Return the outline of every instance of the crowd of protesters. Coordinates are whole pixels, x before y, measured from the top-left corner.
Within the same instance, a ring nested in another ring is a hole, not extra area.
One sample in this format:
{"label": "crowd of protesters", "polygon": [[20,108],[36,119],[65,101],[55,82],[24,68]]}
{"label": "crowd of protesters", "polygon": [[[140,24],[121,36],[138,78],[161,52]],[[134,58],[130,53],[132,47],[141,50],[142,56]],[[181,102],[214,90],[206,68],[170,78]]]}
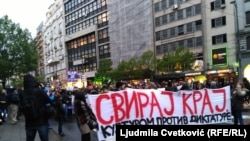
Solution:
{"label": "crowd of protesters", "polygon": [[[111,83],[111,81],[106,82],[103,86],[89,85],[85,88],[75,88],[72,90],[67,90],[64,88],[50,88],[40,84],[40,88],[50,97],[51,101],[55,102],[57,113],[56,120],[58,123],[58,134],[63,137],[65,135],[63,131],[63,125],[64,121],[70,120],[72,118],[76,118],[77,124],[82,134],[82,140],[86,141],[90,141],[90,133],[91,129],[88,128],[86,124],[87,110],[82,110],[82,107],[86,106],[86,101],[84,102],[86,94],[98,94],[107,93],[111,91],[116,91],[125,90],[126,88],[139,89],[164,89],[167,91],[171,91],[176,92],[182,90],[200,90],[205,88],[212,89],[221,88],[226,86],[230,86],[231,90],[232,102],[232,113],[234,117],[234,124],[237,125],[238,123],[242,125],[244,124],[242,115],[243,107],[243,103],[249,103],[250,101],[249,96],[250,98],[250,85],[249,81],[244,77],[243,80],[236,83],[231,82],[227,82],[223,85],[214,81],[205,81],[204,83],[196,82],[192,82],[171,80],[163,81],[159,83],[150,81],[146,82],[143,81],[138,83],[131,83],[123,81],[119,81],[115,83]],[[20,102],[19,95],[23,89],[21,88],[14,88],[10,90],[2,89],[0,93],[0,118],[5,122],[7,121],[13,125],[15,125],[18,121],[23,116],[22,111],[22,107],[20,106]],[[50,128],[50,120],[48,120],[47,127]]]}

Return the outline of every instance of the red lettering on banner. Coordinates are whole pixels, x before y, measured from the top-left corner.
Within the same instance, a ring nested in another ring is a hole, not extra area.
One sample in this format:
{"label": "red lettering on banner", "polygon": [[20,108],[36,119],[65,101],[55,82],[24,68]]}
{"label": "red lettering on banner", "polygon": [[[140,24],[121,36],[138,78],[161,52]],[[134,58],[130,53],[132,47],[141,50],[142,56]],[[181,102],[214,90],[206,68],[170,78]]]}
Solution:
{"label": "red lettering on banner", "polygon": [[[226,107],[226,98],[227,94],[225,89],[216,89],[212,90],[204,89],[205,90],[186,91],[182,91],[181,98],[182,105],[175,105],[175,96],[173,92],[167,91],[160,91],[159,93],[151,90],[145,91],[134,90],[132,91],[123,91],[115,92],[111,94],[104,94],[100,95],[95,99],[96,115],[98,120],[101,124],[108,125],[114,123],[118,123],[130,119],[132,114],[136,118],[142,118],[148,117],[152,118],[156,112],[160,117],[168,116],[172,116],[175,110],[175,106],[182,106],[183,115],[191,114],[192,115],[202,115],[206,112],[210,112],[212,115],[215,111],[218,112],[223,112]],[[107,109],[102,109],[102,105],[106,102],[111,106],[113,113],[110,115],[102,115],[102,111]],[[216,105],[211,102],[211,97],[218,94],[222,97],[223,101]],[[166,104],[160,102],[159,98],[166,98]]]}
{"label": "red lettering on banner", "polygon": [[150,118],[154,117],[153,116],[154,107],[158,109],[160,116],[163,117],[163,113],[162,113],[160,105],[155,94],[152,92],[151,95],[152,95],[151,106],[150,114]]}
{"label": "red lettering on banner", "polygon": [[[135,91],[132,92],[134,93],[128,93],[127,91],[123,91],[123,93],[113,93],[110,95],[106,95],[104,94],[97,97],[96,102],[96,115],[100,123],[108,125],[108,124],[112,124],[114,122],[118,123],[124,120],[125,119],[130,119],[131,111],[135,110],[134,111],[136,115],[136,118],[145,118],[144,111],[145,107],[150,109],[149,116],[153,118],[154,111],[158,109],[160,116],[164,116],[163,112],[168,115],[173,115],[174,111],[174,101],[173,94],[172,92],[162,91],[161,94],[169,96],[170,102],[170,109],[165,108],[163,109],[160,104],[154,92],[149,93],[151,94]],[[114,115],[110,115],[109,119],[104,119],[101,114],[101,103],[105,101],[107,101],[105,100],[111,101],[113,109]]]}
{"label": "red lettering on banner", "polygon": [[167,91],[162,91],[161,93],[162,95],[166,95],[169,96],[170,104],[171,107],[169,111],[167,108],[164,108],[164,113],[171,116],[172,114],[173,116],[174,110],[174,103],[173,92]]}
{"label": "red lettering on banner", "polygon": [[96,100],[96,116],[99,121],[104,124],[111,124],[113,120],[114,117],[112,116],[111,115],[109,120],[107,120],[103,119],[101,113],[101,104],[104,99],[110,100],[108,99],[110,99],[109,95],[101,94],[103,95],[99,95]]}
{"label": "red lettering on banner", "polygon": [[210,100],[209,93],[208,95],[208,90],[207,89],[203,89],[205,90],[203,101],[202,109],[201,114],[205,113],[204,112],[205,107],[206,105],[209,106],[210,112],[213,113],[214,112],[211,101]]}
{"label": "red lettering on banner", "polygon": [[193,94],[194,108],[194,114],[197,114],[197,104],[200,100],[201,102],[202,96],[202,95],[201,91],[196,90],[192,92],[194,93]]}
{"label": "red lettering on banner", "polygon": [[191,107],[189,106],[188,101],[189,99],[192,95],[192,93],[190,94],[183,93],[182,96],[182,98],[183,102],[182,100],[183,106],[183,114],[186,115],[187,111],[185,110],[189,110],[189,111],[193,116],[193,112]]}
{"label": "red lettering on banner", "polygon": [[137,93],[134,91],[133,90],[132,97],[131,99],[128,99],[128,94],[126,90],[125,95],[127,95],[123,98],[125,98],[125,108],[127,109],[126,112],[126,118],[129,119],[130,117],[130,112],[132,109],[133,103],[135,106],[135,113],[137,119],[139,116],[139,108],[137,104],[138,104],[137,100],[138,102]]}
{"label": "red lettering on banner", "polygon": [[[214,112],[207,89],[206,88],[204,94],[201,93],[201,91],[192,91],[191,94],[182,93],[184,94],[182,95],[183,101],[183,114],[186,115],[188,111],[191,115],[195,114],[199,114],[197,110],[197,104],[198,106],[200,101],[202,105],[201,115],[202,113],[203,115],[206,106],[208,106],[209,109],[212,114]],[[191,104],[192,102],[193,106],[189,105],[189,103]],[[189,102],[188,104],[188,100],[191,100],[191,102]],[[187,92],[189,91],[184,91]]]}
{"label": "red lettering on banner", "polygon": [[216,89],[212,90],[214,94],[223,94],[223,105],[220,109],[219,105],[216,105],[215,108],[217,112],[221,112],[224,111],[225,107],[226,109],[226,93],[225,89]]}
{"label": "red lettering on banner", "polygon": [[[124,100],[123,95],[119,94],[120,93],[113,93],[111,96],[113,106],[114,110],[114,114],[115,120],[116,122],[120,122],[124,119],[126,111],[126,109],[123,109]],[[127,96],[125,93],[124,95]],[[120,102],[120,103],[117,102],[121,101]],[[120,118],[119,116],[120,114]],[[117,100],[118,99],[120,100]]]}
{"label": "red lettering on banner", "polygon": [[[137,94],[139,98],[139,106],[138,104],[140,111],[139,109],[140,115],[138,115],[142,118],[144,118],[143,108],[147,107],[149,103],[149,96],[147,94],[140,92],[137,93]],[[142,97],[146,98],[145,99],[144,103],[142,100],[142,99],[144,99]]]}

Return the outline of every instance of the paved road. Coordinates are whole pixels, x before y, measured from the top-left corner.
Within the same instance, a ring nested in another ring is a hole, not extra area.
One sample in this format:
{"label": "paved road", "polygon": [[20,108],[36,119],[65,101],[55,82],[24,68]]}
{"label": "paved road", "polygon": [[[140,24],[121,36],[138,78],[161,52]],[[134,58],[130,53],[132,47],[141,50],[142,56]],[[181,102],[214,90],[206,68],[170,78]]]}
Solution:
{"label": "paved road", "polygon": [[[81,141],[81,136],[80,131],[79,131],[74,119],[72,119],[64,123],[63,128],[63,132],[64,132],[66,136],[62,137],[60,137],[57,133],[57,122],[53,121],[50,121],[50,124],[52,128],[49,132],[49,137],[50,141]],[[2,125],[0,125],[0,141],[26,141],[24,125],[24,120],[23,118],[19,120],[17,124],[13,125],[12,125],[9,123],[5,123]],[[95,141],[99,140],[97,138],[96,132],[92,131],[94,132],[91,132],[91,141]],[[40,141],[40,140],[37,133],[36,140],[34,141]]]}
{"label": "paved road", "polygon": [[[81,141],[81,134],[74,119],[74,118],[64,123],[63,128],[63,132],[64,132],[66,136],[65,135],[62,139],[62,137],[58,137],[62,140],[59,141]],[[57,122],[53,121],[51,121],[52,129],[52,131],[55,133],[53,134],[57,134]],[[91,132],[91,141],[98,141],[96,132],[92,131],[94,132]]]}

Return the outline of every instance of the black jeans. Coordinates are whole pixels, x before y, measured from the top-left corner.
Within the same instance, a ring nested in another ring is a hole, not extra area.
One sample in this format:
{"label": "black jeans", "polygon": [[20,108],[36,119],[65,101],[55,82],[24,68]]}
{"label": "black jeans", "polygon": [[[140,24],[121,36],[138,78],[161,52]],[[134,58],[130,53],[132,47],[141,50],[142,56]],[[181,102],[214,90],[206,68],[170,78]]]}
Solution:
{"label": "black jeans", "polygon": [[48,128],[46,124],[40,126],[26,127],[26,141],[35,141],[36,134],[38,131],[39,136],[41,141],[46,141],[50,140],[48,138]]}
{"label": "black jeans", "polygon": [[58,117],[58,132],[59,134],[63,133],[63,130],[62,129],[64,117],[63,116],[59,116],[61,117]]}

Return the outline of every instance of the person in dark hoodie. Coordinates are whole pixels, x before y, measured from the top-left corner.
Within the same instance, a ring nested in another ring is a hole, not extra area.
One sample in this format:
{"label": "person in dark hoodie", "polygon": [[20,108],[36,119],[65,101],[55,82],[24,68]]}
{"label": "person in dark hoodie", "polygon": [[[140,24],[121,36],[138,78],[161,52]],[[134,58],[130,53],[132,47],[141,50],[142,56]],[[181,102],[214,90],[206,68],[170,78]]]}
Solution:
{"label": "person in dark hoodie", "polygon": [[[33,97],[38,99],[37,102],[38,100],[37,106],[38,104],[40,109],[45,109],[47,103],[50,103],[51,101],[49,97],[39,86],[39,84],[36,79],[32,75],[28,74],[24,76],[23,83],[24,89],[20,95],[20,101],[23,106],[25,106],[25,99],[28,97]],[[32,119],[26,115],[25,114],[25,107],[23,110],[25,118],[25,123],[26,137],[26,141],[34,141],[36,136],[37,131],[39,135],[41,141],[48,141],[48,129],[47,127],[48,119],[46,116],[46,114],[42,114],[42,111],[38,118]]]}

